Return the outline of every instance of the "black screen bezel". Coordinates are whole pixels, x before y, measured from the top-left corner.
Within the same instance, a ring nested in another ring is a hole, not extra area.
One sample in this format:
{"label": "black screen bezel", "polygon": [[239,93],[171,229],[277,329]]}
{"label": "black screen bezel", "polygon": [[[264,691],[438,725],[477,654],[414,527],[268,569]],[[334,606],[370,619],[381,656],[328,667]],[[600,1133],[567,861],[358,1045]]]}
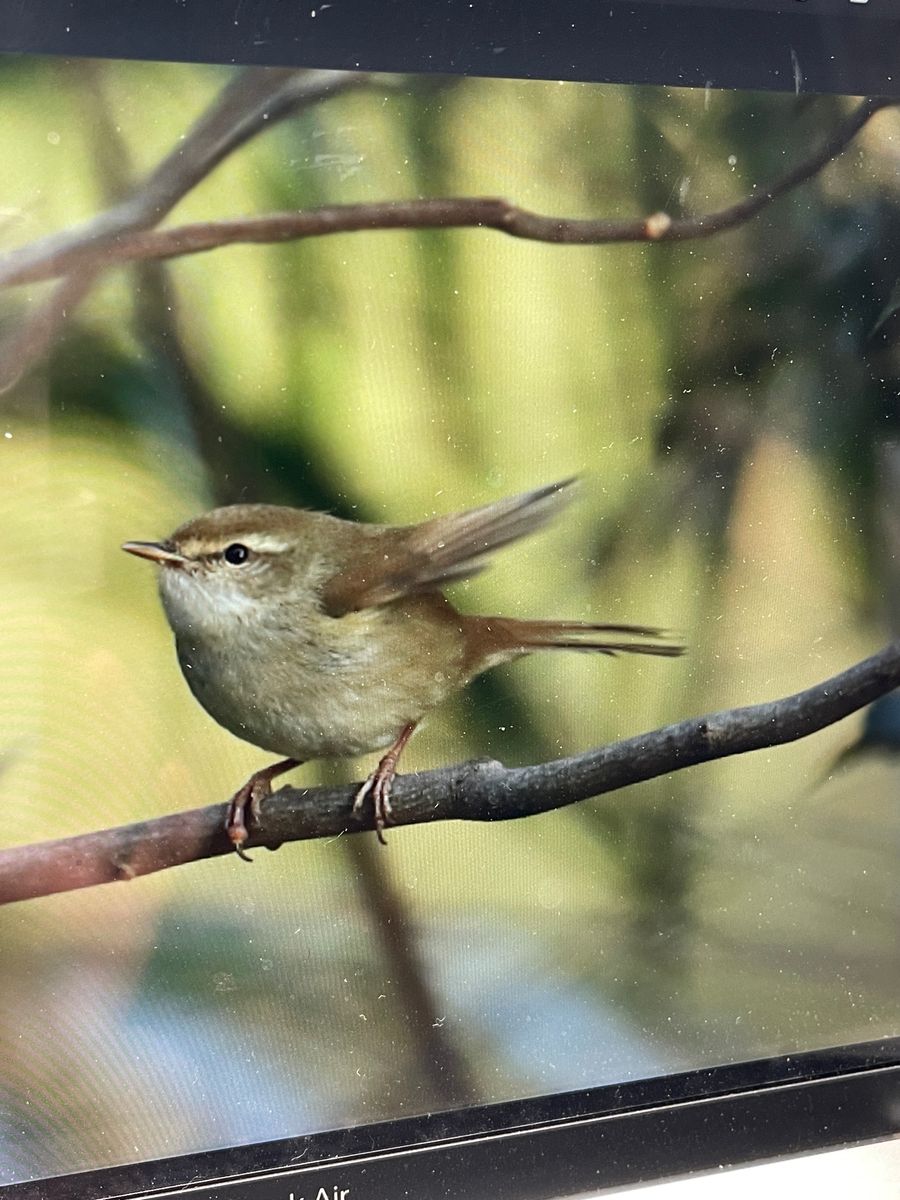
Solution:
{"label": "black screen bezel", "polygon": [[888,14],[883,0],[615,0],[556,0],[552,6],[529,0],[493,0],[489,5],[452,0],[423,4],[416,0],[342,0],[339,9],[279,0],[247,0],[238,10],[206,0],[122,0],[113,6],[101,0],[33,0],[28,4],[0,8],[0,51],[80,57],[127,58],[265,65],[293,65],[336,69],[449,74],[836,93],[848,95],[900,95],[900,12]]}
{"label": "black screen bezel", "polygon": [[704,1069],[592,1089],[459,1110],[17,1184],[0,1189],[3,1200],[106,1200],[171,1193],[206,1200],[284,1200],[321,1194],[390,1200],[399,1195],[466,1196],[468,1200],[556,1200],[563,1196],[886,1137],[896,1132],[900,1091],[900,1037]]}

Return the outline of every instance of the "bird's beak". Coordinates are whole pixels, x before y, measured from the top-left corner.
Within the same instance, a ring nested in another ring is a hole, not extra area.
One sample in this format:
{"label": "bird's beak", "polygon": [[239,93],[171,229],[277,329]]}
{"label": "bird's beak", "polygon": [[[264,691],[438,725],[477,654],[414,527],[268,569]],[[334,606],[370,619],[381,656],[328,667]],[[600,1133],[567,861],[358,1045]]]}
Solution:
{"label": "bird's beak", "polygon": [[122,545],[122,549],[132,554],[152,561],[162,565],[172,565],[177,566],[182,565],[188,560],[183,556],[175,551],[170,544],[147,542],[127,542]]}

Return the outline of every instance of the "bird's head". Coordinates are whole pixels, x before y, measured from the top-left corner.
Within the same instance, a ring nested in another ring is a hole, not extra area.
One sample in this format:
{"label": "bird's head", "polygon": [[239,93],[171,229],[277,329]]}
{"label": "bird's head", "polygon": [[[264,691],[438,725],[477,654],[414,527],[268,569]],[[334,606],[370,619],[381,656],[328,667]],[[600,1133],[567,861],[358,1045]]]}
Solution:
{"label": "bird's head", "polygon": [[162,599],[169,621],[176,633],[223,626],[235,621],[257,621],[295,595],[310,576],[316,556],[307,512],[266,505],[240,505],[216,509],[181,525],[166,539],[158,542],[128,541],[122,547],[125,551],[155,563],[160,569],[159,582]]}

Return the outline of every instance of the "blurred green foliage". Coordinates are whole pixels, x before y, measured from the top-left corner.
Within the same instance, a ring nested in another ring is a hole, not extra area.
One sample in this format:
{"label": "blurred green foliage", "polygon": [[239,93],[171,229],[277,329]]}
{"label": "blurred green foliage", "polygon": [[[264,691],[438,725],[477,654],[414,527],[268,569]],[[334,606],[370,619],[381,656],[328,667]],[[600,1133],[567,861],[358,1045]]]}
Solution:
{"label": "blurred green foliage", "polygon": [[[118,553],[123,539],[158,537],[205,506],[246,499],[308,505],[364,520],[411,522],[575,473],[585,477],[581,501],[551,530],[501,556],[493,570],[454,591],[466,610],[655,623],[680,631],[691,653],[679,663],[541,655],[479,680],[415,739],[406,770],[488,753],[513,763],[573,752],[698,712],[771,698],[824,678],[885,639],[874,456],[898,422],[898,116],[886,110],[816,179],[736,231],[707,241],[591,247],[544,246],[478,230],[357,233],[277,246],[241,247],[108,273],[37,368],[1,399],[2,516],[7,568],[0,579],[0,789],[9,843],[55,837],[225,799],[262,757],[212,724],[183,687],[148,569]],[[473,1096],[484,1101],[879,1035],[896,1016],[889,890],[897,767],[875,761],[808,795],[809,780],[851,736],[842,726],[793,747],[711,765],[551,815],[490,828],[439,825],[393,833],[371,885],[404,916],[406,947],[393,945],[360,880],[366,864],[334,844],[294,845],[253,865],[213,861],[91,893],[53,897],[0,912],[0,1164],[0,1181],[430,1110]],[[710,211],[766,185],[839,121],[850,100],[489,80],[384,80],[326,102],[247,144],[181,202],[168,223],[403,196],[491,194],[549,214],[615,216]],[[221,67],[0,60],[0,155],[6,167],[0,238],[6,249],[89,217],[162,157],[231,76]],[[423,1064],[392,951],[425,978],[435,1050],[457,1054],[467,1089],[442,1088]],[[45,287],[3,294],[0,323],[11,331]],[[327,778],[330,767],[311,764],[300,779]]]}

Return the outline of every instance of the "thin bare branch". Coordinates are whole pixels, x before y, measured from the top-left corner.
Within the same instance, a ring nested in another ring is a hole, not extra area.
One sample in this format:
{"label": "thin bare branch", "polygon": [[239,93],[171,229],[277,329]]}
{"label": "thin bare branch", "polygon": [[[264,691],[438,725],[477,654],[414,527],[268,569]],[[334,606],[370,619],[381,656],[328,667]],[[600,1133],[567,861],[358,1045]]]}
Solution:
{"label": "thin bare branch", "polygon": [[[398,778],[392,796],[394,823],[399,826],[451,819],[498,821],[535,815],[709,761],[792,742],[825,728],[900,686],[900,641],[895,641],[871,657],[824,682],[787,698],[695,718],[582,754],[523,768],[506,768],[496,761],[473,762]],[[233,849],[222,827],[227,806],[220,804],[84,835],[0,851],[0,904],[137,877],[193,861],[229,854]],[[282,788],[265,803],[263,828],[251,833],[247,845],[275,849],[284,842],[324,838],[371,828],[371,821],[358,822],[350,815],[356,785],[349,788]]]}
{"label": "thin bare branch", "polygon": [[48,298],[29,312],[26,320],[12,332],[0,346],[0,395],[14,387],[27,371],[31,364],[44,356],[57,339],[64,325],[92,287],[98,274],[96,269],[87,268],[83,271],[64,276],[55,286]]}
{"label": "thin bare branch", "polygon": [[194,187],[226,157],[254,136],[302,108],[366,81],[366,74],[292,69],[249,68],[234,78],[170,153],[124,198],[87,222],[72,229],[48,236],[12,252],[0,260],[0,279],[7,268],[27,270],[46,260],[71,260],[73,265],[53,274],[66,276],[50,298],[27,314],[21,326],[0,347],[0,393],[9,389],[22,377],[32,363],[47,352],[76,307],[84,300],[109,262],[106,251],[122,236],[154,227]]}
{"label": "thin bare branch", "polygon": [[432,1097],[432,1104],[450,1107],[476,1103],[479,1093],[475,1079],[451,1031],[444,1027],[426,963],[423,959],[409,903],[392,879],[380,846],[355,837],[344,842],[344,851],[357,882],[374,937],[380,945],[391,986],[395,989],[396,1001],[390,1005],[396,1016],[403,1046],[414,1052],[416,1068],[421,1077],[424,1094]]}
{"label": "thin bare branch", "polygon": [[[233,151],[292,113],[365,81],[368,77],[360,73],[270,68],[248,68],[233,79],[157,167],[135,187],[129,196],[88,221],[9,252],[0,261],[0,284],[54,277],[84,264],[86,252],[91,261],[103,266],[102,249],[123,236],[156,226],[175,205]],[[42,267],[49,262],[59,263],[59,268],[48,273]]]}
{"label": "thin bare branch", "polygon": [[744,224],[777,199],[810,179],[845,149],[862,127],[880,110],[898,102],[889,98],[865,99],[818,149],[776,180],[727,208],[704,214],[676,219],[663,212],[635,219],[586,219],[549,216],[526,210],[500,197],[469,197],[382,201],[192,224],[154,232],[137,226],[92,240],[77,240],[55,246],[50,238],[13,252],[0,262],[0,287],[44,280],[100,261],[104,267],[144,259],[168,259],[236,244],[270,244],[365,230],[445,228],[490,228],[521,239],[572,245],[673,241],[706,238]]}

